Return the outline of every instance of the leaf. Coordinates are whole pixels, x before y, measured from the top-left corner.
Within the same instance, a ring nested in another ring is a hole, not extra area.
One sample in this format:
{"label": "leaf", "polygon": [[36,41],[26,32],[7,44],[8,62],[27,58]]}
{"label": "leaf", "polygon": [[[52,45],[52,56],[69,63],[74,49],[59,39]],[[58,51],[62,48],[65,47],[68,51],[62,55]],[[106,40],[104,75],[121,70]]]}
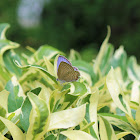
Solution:
{"label": "leaf", "polygon": [[121,132],[117,134],[116,133],[117,139],[120,139],[125,136],[131,133],[129,132]]}
{"label": "leaf", "polygon": [[5,34],[6,30],[11,26],[7,23],[1,23],[0,26],[0,41],[2,39],[6,39]]}
{"label": "leaf", "polygon": [[[6,110],[2,107],[0,105],[0,116],[4,117],[5,119],[6,115]],[[0,133],[5,127],[5,126],[1,120],[0,121]]]}
{"label": "leaf", "polygon": [[109,38],[110,38],[111,30],[109,26],[107,26],[107,28],[108,32],[106,37],[101,46],[101,48],[96,58],[96,60],[94,64],[94,70],[96,74],[97,74],[97,73],[99,70],[101,64],[104,57],[104,53],[106,52]]}
{"label": "leaf", "polygon": [[0,133],[0,140],[10,140],[8,139]]}
{"label": "leaf", "polygon": [[113,67],[114,68],[120,67],[121,69],[121,70],[123,77],[125,76],[127,64],[127,55],[125,51],[124,50],[123,46],[120,46],[119,49],[116,50],[111,62],[111,64]]}
{"label": "leaf", "polygon": [[90,99],[89,110],[90,120],[91,122],[95,122],[95,125],[94,123],[93,128],[98,138],[99,138],[98,131],[98,127],[97,112],[97,108],[99,97],[99,92],[97,88],[96,92],[91,94]]}
{"label": "leaf", "polygon": [[29,127],[29,118],[32,107],[32,106],[28,98],[29,97],[26,97],[21,108],[20,122],[20,124],[24,131],[27,132],[27,131]]}
{"label": "leaf", "polygon": [[37,65],[26,65],[24,66],[20,65],[18,61],[16,60],[14,61],[17,66],[22,69],[26,69],[32,67],[40,70],[45,74],[51,79],[52,79],[53,82],[57,84],[56,78],[52,75],[46,70],[42,67]]}
{"label": "leaf", "polygon": [[67,137],[71,140],[87,140],[85,139],[90,140],[97,140],[91,136],[91,135],[83,131],[77,130],[67,130],[69,131],[64,131],[60,133],[64,135]]}
{"label": "leaf", "polygon": [[4,108],[6,111],[7,113],[8,111],[8,107],[7,109],[8,101],[9,92],[5,90],[4,90],[0,92],[0,106]]}
{"label": "leaf", "polygon": [[138,65],[135,57],[131,56],[128,61],[128,67],[127,68],[128,76],[132,81],[136,81],[140,82],[140,76],[139,72],[140,70],[140,66]]}
{"label": "leaf", "polygon": [[57,129],[64,128],[64,129],[66,128],[73,127],[77,125],[84,119],[85,115],[85,110],[86,105],[84,103],[84,105],[74,108],[61,111],[52,113],[50,116],[50,122],[48,130],[49,131]]}
{"label": "leaf", "polygon": [[126,117],[127,116],[121,116],[108,113],[98,113],[98,115],[100,115],[104,117],[104,118],[107,117],[112,117],[123,121],[128,123],[128,121]]}
{"label": "leaf", "polygon": [[15,76],[14,75],[10,81],[8,81],[8,83],[6,85],[5,89],[10,92],[8,99],[8,110],[9,114],[11,112],[13,112],[19,108],[20,108],[25,97],[24,93],[23,92],[22,88],[18,82]]}
{"label": "leaf", "polygon": [[69,94],[76,96],[81,96],[89,92],[85,84],[83,83],[77,82],[73,82],[69,84],[71,85]]}
{"label": "leaf", "polygon": [[[6,115],[8,112],[7,106],[8,104],[8,98],[9,92],[5,90],[4,90],[0,92],[0,116],[5,117],[6,117]],[[0,121],[0,131],[1,131],[5,128],[5,124],[4,126],[3,122]]]}
{"label": "leaf", "polygon": [[[86,113],[85,118],[89,124],[90,122],[91,124],[90,116],[89,111],[90,113],[89,104],[90,103],[86,104]],[[94,129],[92,128],[94,127],[90,127],[90,133],[93,137],[95,139],[99,140],[99,139]]]}
{"label": "leaf", "polygon": [[82,60],[74,60],[73,62],[72,60],[72,65],[77,67],[79,70],[84,72],[88,74],[89,75],[90,75],[92,82],[92,86],[94,84],[96,80],[96,76],[93,69],[92,65],[91,65],[88,63]]}
{"label": "leaf", "polygon": [[114,125],[123,130],[127,132],[129,132],[135,136],[135,137],[139,137],[137,136],[139,135],[137,131],[133,126],[128,123],[116,118],[108,116],[104,116],[104,118],[108,120],[110,124]]}
{"label": "leaf", "polygon": [[49,111],[47,105],[44,100],[43,100],[36,95],[30,92],[29,91],[27,95],[32,105],[32,112],[30,114],[30,118],[29,120],[30,124],[27,132],[26,139],[26,140],[39,139],[43,137],[43,136],[46,132],[48,126],[49,120]]}
{"label": "leaf", "polygon": [[[99,66],[100,70],[99,73],[101,70],[101,76],[103,76],[107,74],[110,69],[111,65],[110,65],[113,53],[114,49],[112,45],[108,43],[106,46],[105,52],[103,54],[102,59]],[[96,61],[95,62],[96,64]]]}
{"label": "leaf", "polygon": [[139,82],[135,81],[132,86],[131,95],[131,101],[138,103],[140,103],[140,92],[139,88],[140,84]]}
{"label": "leaf", "polygon": [[83,123],[84,127],[83,126],[82,129],[80,125],[80,129],[81,131],[85,131],[85,132],[94,124],[96,123],[94,122],[90,122],[92,123],[89,123],[85,125]]}
{"label": "leaf", "polygon": [[3,63],[3,57],[2,57],[5,52],[10,49],[18,48],[19,46],[19,44],[12,42],[8,40],[0,40],[0,59]]}
{"label": "leaf", "polygon": [[3,122],[10,132],[14,140],[25,140],[25,137],[23,133],[15,124],[8,120],[0,116],[0,120]]}
{"label": "leaf", "polygon": [[51,134],[44,139],[45,140],[57,140],[57,137],[52,134]]}
{"label": "leaf", "polygon": [[138,130],[140,130],[140,103],[136,111],[136,122],[138,126]]}
{"label": "leaf", "polygon": [[103,117],[100,116],[99,122],[100,134],[101,140],[117,140],[117,138],[113,129],[109,122]]}
{"label": "leaf", "polygon": [[47,58],[48,57],[44,57],[44,60],[48,71],[51,75],[55,76],[54,70],[54,66],[52,64]]}
{"label": "leaf", "polygon": [[73,49],[71,49],[70,52],[69,59],[70,61],[77,60],[81,59],[80,53],[76,51]]}
{"label": "leaf", "polygon": [[113,68],[112,67],[108,74],[106,80],[107,87],[112,98],[115,104],[124,112],[130,116],[131,116],[131,111],[127,103],[123,97],[121,88],[120,87],[120,86],[116,77],[116,74]]}
{"label": "leaf", "polygon": [[14,74],[18,77],[20,77],[22,73],[22,70],[18,67],[15,65],[13,60],[16,60],[21,63],[20,60],[19,56],[13,51],[15,50],[10,50],[6,52],[5,52],[3,56],[3,59],[5,66],[10,72]]}
{"label": "leaf", "polygon": [[0,80],[2,87],[2,91],[4,88],[5,84],[9,79],[10,81],[11,75],[7,70],[5,67],[0,67],[0,76],[1,82]]}
{"label": "leaf", "polygon": [[48,61],[49,60],[53,57],[58,54],[64,54],[64,53],[53,47],[48,45],[44,45],[42,46],[38,49],[34,55],[37,60],[43,59],[43,56],[47,57]]}

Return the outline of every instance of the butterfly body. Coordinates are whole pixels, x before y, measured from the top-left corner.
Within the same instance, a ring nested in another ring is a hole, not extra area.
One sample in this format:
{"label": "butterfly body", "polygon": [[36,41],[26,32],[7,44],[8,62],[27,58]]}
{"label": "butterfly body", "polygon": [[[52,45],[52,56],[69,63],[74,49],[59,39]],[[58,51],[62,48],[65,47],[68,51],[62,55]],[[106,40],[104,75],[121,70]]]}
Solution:
{"label": "butterfly body", "polygon": [[65,82],[70,82],[75,81],[79,79],[80,75],[79,71],[77,67],[73,67],[71,63],[70,64],[70,60],[69,62],[68,59],[63,56],[60,55],[58,58],[57,63],[57,72],[58,80],[62,82],[62,83]]}

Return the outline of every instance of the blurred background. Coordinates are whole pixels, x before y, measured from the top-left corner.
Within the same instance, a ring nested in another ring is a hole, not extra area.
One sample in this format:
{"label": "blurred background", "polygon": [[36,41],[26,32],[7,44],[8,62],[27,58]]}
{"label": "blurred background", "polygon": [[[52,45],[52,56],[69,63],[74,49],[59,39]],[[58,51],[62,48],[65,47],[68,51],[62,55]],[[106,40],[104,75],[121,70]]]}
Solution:
{"label": "blurred background", "polygon": [[82,56],[86,61],[90,61],[97,54],[104,39],[107,33],[107,25],[110,25],[111,29],[111,34],[110,43],[112,43],[116,49],[122,44],[129,55],[134,55],[140,60],[140,4],[140,0],[135,0],[131,1],[125,0],[87,0],[11,0],[4,0],[0,2],[0,23],[8,22],[11,26],[7,33],[7,38],[20,44],[24,47],[28,45],[36,49],[40,46],[46,44],[50,45],[59,49],[67,53],[72,48],[80,52]]}

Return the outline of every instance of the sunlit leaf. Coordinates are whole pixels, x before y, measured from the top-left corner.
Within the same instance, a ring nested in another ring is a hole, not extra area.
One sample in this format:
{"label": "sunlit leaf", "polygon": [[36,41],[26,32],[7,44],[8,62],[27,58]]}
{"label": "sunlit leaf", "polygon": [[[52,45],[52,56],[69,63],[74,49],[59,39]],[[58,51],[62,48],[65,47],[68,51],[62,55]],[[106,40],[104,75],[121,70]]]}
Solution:
{"label": "sunlit leaf", "polygon": [[124,78],[126,72],[127,60],[127,55],[125,51],[124,50],[123,46],[120,46],[120,48],[116,50],[114,55],[113,56],[111,63],[111,64],[113,67],[114,68],[120,67],[121,68],[121,72]]}
{"label": "sunlit leaf", "polygon": [[112,67],[108,74],[106,80],[107,87],[112,98],[115,104],[123,111],[127,114],[131,116],[131,112],[129,107],[127,103],[123,97],[122,89],[120,87],[119,83],[117,79],[117,76],[113,68]]}
{"label": "sunlit leaf", "polygon": [[139,88],[140,84],[139,82],[135,81],[132,86],[131,97],[131,101],[138,103],[140,103],[140,92]]}
{"label": "sunlit leaf", "polygon": [[8,120],[2,117],[0,117],[0,120],[3,122],[10,132],[14,140],[25,140],[25,135],[23,133],[15,124]]}
{"label": "sunlit leaf", "polygon": [[42,67],[37,65],[26,65],[24,66],[20,65],[18,61],[16,60],[14,61],[17,66],[22,69],[26,69],[32,67],[40,70],[50,78],[52,79],[54,83],[57,83],[56,78],[52,75],[46,70]]}
{"label": "sunlit leaf", "polygon": [[119,139],[131,133],[129,132],[121,132],[117,134],[116,133],[117,139]]}
{"label": "sunlit leaf", "polygon": [[97,108],[99,97],[99,92],[97,88],[97,91],[90,96],[90,100],[89,109],[90,120],[91,122],[95,122],[94,126],[93,124],[93,129],[94,129],[96,134],[98,137],[99,139],[98,131],[98,127],[97,112]]}
{"label": "sunlit leaf", "polygon": [[137,61],[135,57],[133,56],[131,56],[128,61],[128,69],[127,67],[128,76],[132,81],[136,81],[140,82],[140,75],[139,70],[140,72],[140,67],[137,63]]}
{"label": "sunlit leaf", "polygon": [[107,47],[111,32],[111,30],[109,26],[107,27],[108,31],[107,35],[101,46],[101,48],[96,58],[96,60],[94,64],[94,70],[97,75],[97,71],[98,72],[103,59],[104,59],[104,53],[106,52],[107,48],[105,47]]}
{"label": "sunlit leaf", "polygon": [[28,96],[30,101],[32,105],[32,113],[31,111],[29,120],[30,124],[27,132],[26,138],[27,140],[38,139],[42,138],[43,136],[46,132],[48,126],[49,120],[49,111],[47,105],[44,100],[43,100],[36,95],[30,92],[29,91]]}
{"label": "sunlit leaf", "polygon": [[10,140],[8,139],[0,133],[0,140]]}
{"label": "sunlit leaf", "polygon": [[129,132],[137,137],[138,137],[139,134],[138,133],[136,129],[128,123],[121,120],[120,119],[108,116],[104,116],[104,118],[108,120],[110,124],[111,123],[113,125],[114,125],[123,130],[127,132]]}
{"label": "sunlit leaf", "polygon": [[101,140],[117,140],[117,138],[113,129],[109,122],[103,117],[100,116],[99,125],[100,130],[100,134]]}
{"label": "sunlit leaf", "polygon": [[47,57],[48,61],[49,60],[53,57],[58,54],[64,54],[64,53],[55,48],[51,47],[53,46],[46,45],[41,46],[38,50],[37,50],[35,54],[34,54],[36,59],[38,60],[43,59],[43,56]]}
{"label": "sunlit leaf", "polygon": [[85,139],[90,140],[97,140],[95,139],[90,135],[87,133],[83,131],[77,130],[70,130],[68,131],[64,131],[60,133],[64,135],[67,137],[71,140],[87,140]]}
{"label": "sunlit leaf", "polygon": [[69,109],[57,112],[52,113],[50,116],[50,122],[49,126],[48,131],[62,128],[67,128],[72,127],[77,125],[84,119],[85,113],[85,109],[86,105],[85,104],[76,108]]}

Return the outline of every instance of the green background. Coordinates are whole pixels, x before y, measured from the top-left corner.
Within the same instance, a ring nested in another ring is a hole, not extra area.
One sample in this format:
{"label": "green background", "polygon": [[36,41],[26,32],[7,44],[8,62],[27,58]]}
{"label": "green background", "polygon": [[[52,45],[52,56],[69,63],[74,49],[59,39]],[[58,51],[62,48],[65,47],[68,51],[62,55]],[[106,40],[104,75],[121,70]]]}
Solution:
{"label": "green background", "polygon": [[[81,53],[83,58],[88,61],[95,57],[106,35],[107,31],[107,25],[110,25],[112,33],[111,35],[110,42],[117,48],[122,44],[129,55],[135,55],[139,61],[140,59],[139,51],[140,41],[140,1],[138,0],[129,1],[127,0],[90,0],[44,0],[42,5],[41,10],[39,17],[39,24],[28,27],[23,27],[24,23],[19,18],[19,9],[21,6],[25,8],[25,10],[21,10],[23,15],[27,15],[24,13],[28,13],[30,14],[33,9],[37,15],[39,11],[34,4],[38,5],[37,0],[29,1],[24,3],[20,0],[4,0],[0,2],[0,23],[6,22],[10,23],[11,27],[7,34],[8,39],[19,43],[24,47],[28,45],[37,49],[40,46],[44,44],[48,44],[61,50],[68,53],[70,49],[73,48]],[[36,16],[34,13],[29,16],[29,21]],[[20,24],[21,21],[23,25]]]}

